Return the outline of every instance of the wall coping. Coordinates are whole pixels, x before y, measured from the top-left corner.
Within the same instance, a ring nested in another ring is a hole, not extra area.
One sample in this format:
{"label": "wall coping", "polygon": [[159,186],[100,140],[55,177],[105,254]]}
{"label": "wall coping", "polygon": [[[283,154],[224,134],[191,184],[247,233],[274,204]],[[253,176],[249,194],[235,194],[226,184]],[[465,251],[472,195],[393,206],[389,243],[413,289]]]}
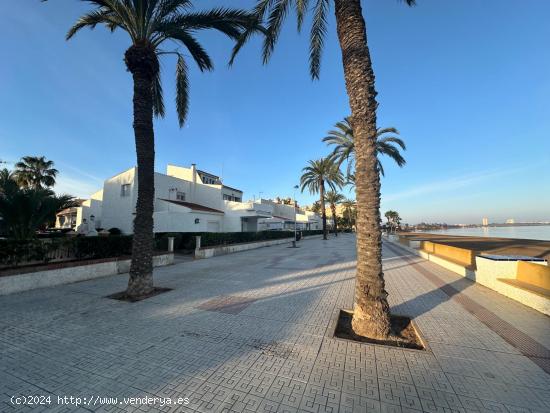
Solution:
{"label": "wall coping", "polygon": [[[223,244],[212,246],[201,247],[200,250],[206,250],[211,249],[228,247],[235,246],[252,244],[259,243],[274,241],[291,240],[295,238],[292,236],[289,237],[281,238],[268,239],[255,241],[243,242],[239,243]],[[302,236],[302,239],[304,239],[317,236],[321,236],[323,234],[316,234],[312,235]]]}
{"label": "wall coping", "polygon": [[[127,260],[131,259],[131,255],[124,255],[122,256],[106,258],[93,259],[75,260],[61,261],[44,264],[35,264],[26,266],[6,268],[7,269],[0,269],[0,277],[28,274],[39,272],[63,269],[97,264]],[[171,254],[170,252],[155,252],[152,256],[159,256]]]}

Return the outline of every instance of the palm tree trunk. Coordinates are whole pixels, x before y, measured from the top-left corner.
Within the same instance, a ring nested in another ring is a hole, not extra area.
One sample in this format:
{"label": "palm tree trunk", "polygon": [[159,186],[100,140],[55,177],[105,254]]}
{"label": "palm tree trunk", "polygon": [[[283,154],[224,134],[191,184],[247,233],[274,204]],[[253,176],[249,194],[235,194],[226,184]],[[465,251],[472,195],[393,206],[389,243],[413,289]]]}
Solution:
{"label": "palm tree trunk", "polygon": [[129,281],[127,289],[127,295],[134,298],[146,295],[153,291],[153,267],[152,263],[154,236],[153,231],[154,187],[154,155],[153,105],[152,90],[153,81],[159,69],[158,61],[153,48],[147,45],[134,45],[128,49],[125,55],[125,61],[129,70],[133,74],[134,88],[133,106],[134,112],[134,129],[137,159],[137,172],[138,192],[134,225],[134,231]]}
{"label": "palm tree trunk", "polygon": [[336,211],[336,207],[333,203],[331,206],[331,210],[333,218],[334,233],[336,237],[338,236],[337,229]]}
{"label": "palm tree trunk", "polygon": [[346,84],[351,110],[356,152],[357,248],[357,268],[354,311],[352,322],[352,328],[357,334],[374,338],[386,338],[390,331],[389,308],[382,269],[380,218],[380,181],[376,153],[376,114],[377,106],[374,74],[367,42],[366,26],[362,13],[360,0],[335,0],[335,9],[338,36],[341,48]]}
{"label": "palm tree trunk", "polygon": [[328,239],[326,217],[325,195],[325,193],[324,180],[321,180],[320,185],[320,199],[322,218],[323,236],[323,240],[327,240]]}

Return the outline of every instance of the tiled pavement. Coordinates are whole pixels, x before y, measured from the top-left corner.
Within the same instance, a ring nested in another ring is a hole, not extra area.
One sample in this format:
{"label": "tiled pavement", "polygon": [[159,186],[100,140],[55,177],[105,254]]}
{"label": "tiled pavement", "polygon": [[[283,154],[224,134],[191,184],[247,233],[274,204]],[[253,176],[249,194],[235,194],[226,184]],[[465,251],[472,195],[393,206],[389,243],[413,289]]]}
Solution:
{"label": "tiled pavement", "polygon": [[[550,348],[550,319],[483,287],[475,285],[435,265],[385,245],[384,264],[390,303],[395,313],[413,315],[428,343],[430,351],[407,350],[354,343],[332,338],[334,320],[340,308],[352,307],[354,279],[354,237],[346,234],[325,242],[315,239],[301,241],[301,248],[291,249],[283,245],[155,269],[156,284],[174,290],[134,304],[102,298],[125,288],[126,276],[117,276],[59,287],[0,297],[0,411],[123,411],[276,412],[405,412],[409,411],[446,412],[550,412],[550,376],[469,311],[455,297],[468,297],[546,348]],[[177,406],[145,405],[124,405],[121,398],[146,396],[187,397],[190,404]],[[117,405],[57,405],[56,395],[86,398],[119,397]],[[23,407],[10,404],[11,395],[54,395],[50,406]],[[451,297],[423,275],[419,267],[429,271],[459,292]]]}

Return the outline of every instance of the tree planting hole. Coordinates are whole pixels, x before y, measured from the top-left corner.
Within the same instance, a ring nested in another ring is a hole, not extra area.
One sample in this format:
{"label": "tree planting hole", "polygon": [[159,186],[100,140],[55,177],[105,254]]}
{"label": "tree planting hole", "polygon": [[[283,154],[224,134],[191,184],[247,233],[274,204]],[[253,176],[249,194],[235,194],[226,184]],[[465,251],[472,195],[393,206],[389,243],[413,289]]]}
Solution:
{"label": "tree planting hole", "polygon": [[390,335],[387,340],[379,340],[357,335],[352,329],[352,320],[353,312],[346,310],[340,310],[338,321],[335,329],[334,336],[343,339],[366,343],[397,347],[421,350],[426,350],[424,343],[409,317],[398,315],[390,315],[391,330]]}

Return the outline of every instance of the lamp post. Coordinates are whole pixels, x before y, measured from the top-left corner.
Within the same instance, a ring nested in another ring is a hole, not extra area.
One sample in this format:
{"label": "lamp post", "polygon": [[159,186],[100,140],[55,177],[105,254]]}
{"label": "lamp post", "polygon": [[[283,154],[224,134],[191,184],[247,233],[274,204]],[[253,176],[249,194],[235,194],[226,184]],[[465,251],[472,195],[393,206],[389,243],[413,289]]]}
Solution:
{"label": "lamp post", "polygon": [[296,189],[300,188],[299,187],[298,185],[295,185],[293,189],[294,189],[293,194],[293,200],[294,206],[293,204],[294,212],[294,246],[296,246],[297,238],[297,222],[296,203]]}

